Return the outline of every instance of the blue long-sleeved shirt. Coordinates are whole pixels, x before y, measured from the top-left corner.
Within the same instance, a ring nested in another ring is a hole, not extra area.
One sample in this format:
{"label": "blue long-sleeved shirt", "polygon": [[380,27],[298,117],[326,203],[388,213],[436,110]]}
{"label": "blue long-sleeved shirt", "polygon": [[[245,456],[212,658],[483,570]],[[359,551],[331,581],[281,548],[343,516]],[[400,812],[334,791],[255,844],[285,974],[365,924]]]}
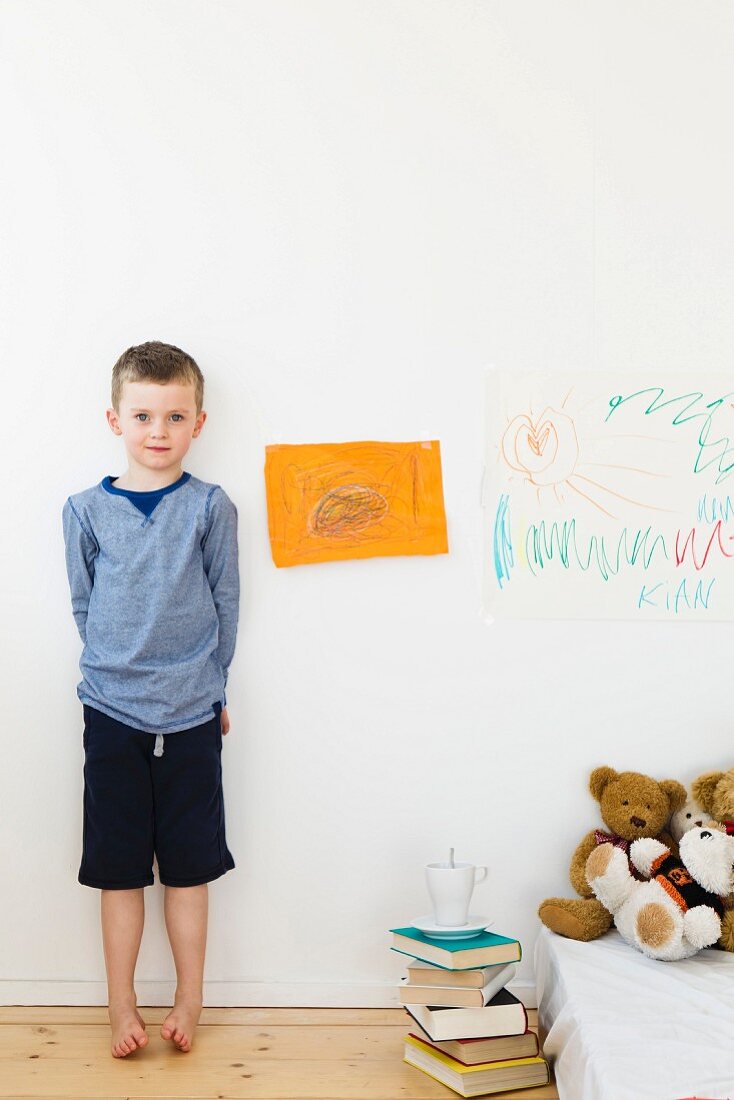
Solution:
{"label": "blue long-sleeved shirt", "polygon": [[185,472],[174,484],[149,493],[116,489],[112,477],[68,498],[61,511],[73,615],[84,646],[79,665],[83,677],[76,689],[79,699],[118,720],[139,729],[158,734],[156,752],[162,752],[162,736],[206,722],[213,716],[216,701],[226,706],[226,681],[236,642],[239,607],[237,509],[223,489]]}

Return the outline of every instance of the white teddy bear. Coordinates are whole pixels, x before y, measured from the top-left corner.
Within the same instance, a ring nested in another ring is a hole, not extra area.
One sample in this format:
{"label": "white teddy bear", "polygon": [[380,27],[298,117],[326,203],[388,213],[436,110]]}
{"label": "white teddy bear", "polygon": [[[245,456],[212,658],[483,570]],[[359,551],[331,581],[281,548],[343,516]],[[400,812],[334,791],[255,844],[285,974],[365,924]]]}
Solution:
{"label": "white teddy bear", "polygon": [[586,864],[587,881],[598,900],[613,914],[615,924],[623,939],[651,958],[663,960],[676,960],[690,957],[703,948],[713,945],[719,937],[723,912],[722,898],[734,889],[734,836],[729,836],[719,827],[712,823],[703,828],[696,826],[683,834],[680,841],[680,858],[674,857],[665,846],[653,838],[642,838],[633,842],[629,855],[631,862],[650,881],[638,881],[631,875],[625,853],[609,844],[600,845],[590,855]]}
{"label": "white teddy bear", "polygon": [[689,792],[687,801],[681,808],[672,814],[667,827],[674,840],[678,843],[681,839],[685,832],[697,826],[701,828],[710,816]]}

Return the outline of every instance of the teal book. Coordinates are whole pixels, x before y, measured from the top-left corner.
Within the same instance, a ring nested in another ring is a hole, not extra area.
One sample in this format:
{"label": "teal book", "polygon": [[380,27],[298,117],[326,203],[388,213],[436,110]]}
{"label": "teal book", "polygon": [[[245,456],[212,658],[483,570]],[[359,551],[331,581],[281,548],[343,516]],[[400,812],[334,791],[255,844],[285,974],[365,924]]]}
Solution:
{"label": "teal book", "polygon": [[485,931],[470,939],[447,940],[436,940],[425,935],[416,928],[410,926],[389,930],[394,935],[391,949],[448,970],[468,969],[501,963],[519,962],[522,956],[522,949],[518,940]]}

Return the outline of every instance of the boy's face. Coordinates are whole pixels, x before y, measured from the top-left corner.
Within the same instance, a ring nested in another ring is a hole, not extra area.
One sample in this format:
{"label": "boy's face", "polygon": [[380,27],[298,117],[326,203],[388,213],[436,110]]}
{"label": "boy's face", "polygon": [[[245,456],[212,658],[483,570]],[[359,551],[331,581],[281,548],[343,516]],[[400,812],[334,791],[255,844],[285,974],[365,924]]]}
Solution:
{"label": "boy's face", "polygon": [[119,414],[112,408],[107,409],[108,423],[115,434],[122,435],[128,455],[130,467],[142,467],[160,472],[177,469],[188,450],[192,440],[199,435],[207,414],[202,410],[197,417],[194,384],[135,382],[124,382]]}

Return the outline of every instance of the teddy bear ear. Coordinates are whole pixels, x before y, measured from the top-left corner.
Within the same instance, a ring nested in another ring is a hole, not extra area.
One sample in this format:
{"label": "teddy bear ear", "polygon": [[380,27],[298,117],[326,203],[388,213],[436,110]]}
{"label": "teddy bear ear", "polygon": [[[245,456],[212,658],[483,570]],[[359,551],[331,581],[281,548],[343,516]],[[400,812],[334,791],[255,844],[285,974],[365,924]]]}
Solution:
{"label": "teddy bear ear", "polygon": [[714,793],[717,786],[725,774],[720,771],[704,773],[696,779],[692,785],[692,791],[694,799],[705,809],[707,813],[712,813],[712,802]]}
{"label": "teddy bear ear", "polygon": [[596,800],[600,801],[604,791],[609,784],[618,777],[618,773],[612,768],[608,766],[602,766],[593,770],[590,777],[589,784],[589,788],[591,793]]}
{"label": "teddy bear ear", "polygon": [[687,800],[687,794],[686,789],[680,782],[673,780],[663,780],[658,784],[668,798],[672,814],[683,807]]}

